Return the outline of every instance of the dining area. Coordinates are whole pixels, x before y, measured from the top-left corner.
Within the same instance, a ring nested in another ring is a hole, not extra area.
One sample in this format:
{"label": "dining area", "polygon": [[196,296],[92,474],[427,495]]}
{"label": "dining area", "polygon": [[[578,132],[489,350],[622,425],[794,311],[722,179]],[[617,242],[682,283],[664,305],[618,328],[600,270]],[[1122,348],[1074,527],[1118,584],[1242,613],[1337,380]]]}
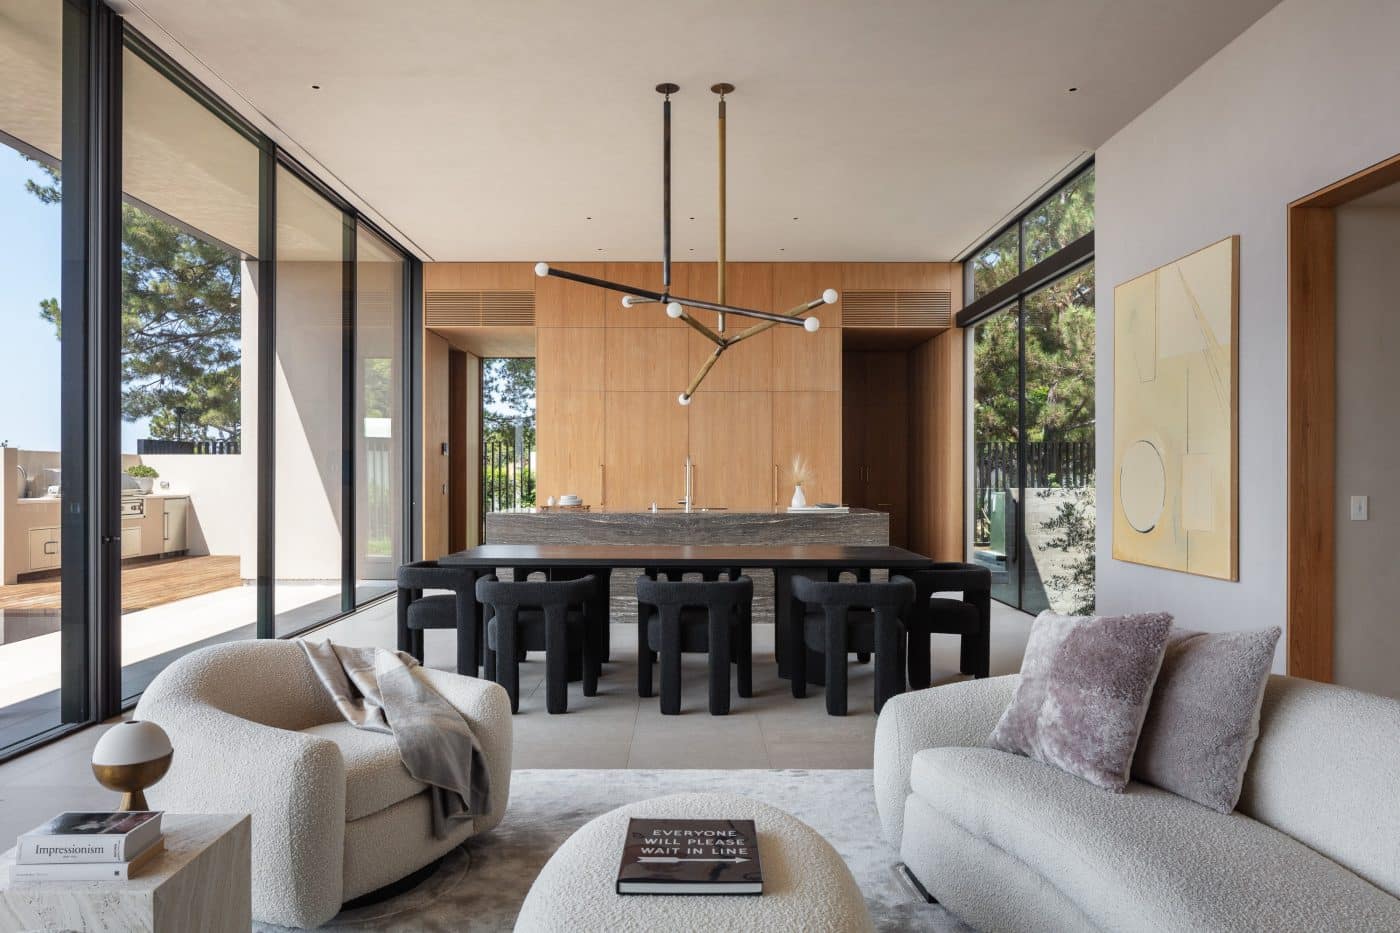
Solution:
{"label": "dining area", "polygon": [[[457,672],[492,680],[506,689],[513,712],[521,711],[522,667],[543,661],[544,709],[551,714],[568,713],[571,683],[588,699],[606,691],[634,690],[638,698],[653,698],[662,716],[706,711],[714,717],[742,711],[754,695],[755,669],[762,684],[777,681],[793,701],[822,695],[828,716],[845,716],[850,708],[849,685],[868,682],[875,713],[894,695],[931,684],[930,643],[934,634],[956,636],[959,672],[972,677],[989,676],[992,583],[985,567],[937,561],[907,549],[885,545],[805,544],[563,544],[482,544],[398,569],[397,647],[422,661],[427,630],[452,630]],[[683,655],[703,665],[705,688],[683,696]],[[755,612],[755,578],[771,582],[771,610]],[[619,682],[629,674],[614,656],[635,657],[635,685]]]}

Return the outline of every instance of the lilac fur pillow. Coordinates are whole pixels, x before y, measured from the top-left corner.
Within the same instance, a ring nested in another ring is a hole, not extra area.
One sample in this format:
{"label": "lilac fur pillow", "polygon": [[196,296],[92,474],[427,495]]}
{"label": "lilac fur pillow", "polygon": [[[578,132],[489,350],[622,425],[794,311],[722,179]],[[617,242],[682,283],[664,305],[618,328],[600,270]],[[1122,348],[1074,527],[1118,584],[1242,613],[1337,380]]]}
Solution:
{"label": "lilac fur pillow", "polygon": [[1172,629],[1132,767],[1133,777],[1226,814],[1234,810],[1240,796],[1246,769],[1259,732],[1260,710],[1281,629],[1274,627],[1265,630],[1210,634],[1180,629]]}
{"label": "lilac fur pillow", "polygon": [[1010,704],[989,739],[990,747],[1040,760],[1106,789],[1121,792],[1127,785],[1134,753],[1162,660],[1173,617],[1165,612],[1111,617],[1073,617],[1044,611],[1034,621],[1023,661],[1021,678]]}

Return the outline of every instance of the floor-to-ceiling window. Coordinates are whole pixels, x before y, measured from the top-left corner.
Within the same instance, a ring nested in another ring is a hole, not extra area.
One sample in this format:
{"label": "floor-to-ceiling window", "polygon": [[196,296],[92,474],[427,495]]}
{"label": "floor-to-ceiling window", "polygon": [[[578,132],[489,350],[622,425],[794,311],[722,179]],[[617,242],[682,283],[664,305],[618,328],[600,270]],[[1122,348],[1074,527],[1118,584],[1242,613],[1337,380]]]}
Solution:
{"label": "floor-to-ceiling window", "polygon": [[482,360],[482,463],[481,468],[483,513],[527,509],[536,507],[535,465],[536,441],[536,362],[534,358],[487,358]]}
{"label": "floor-to-ceiling window", "polygon": [[370,222],[97,0],[8,0],[0,4],[0,317],[6,325],[0,360],[0,758],[128,707],[156,674],[178,656],[209,642],[298,631],[391,591],[396,565],[415,556],[411,528],[413,423],[407,370],[414,357],[419,309],[409,283],[422,280],[419,263]]}
{"label": "floor-to-ceiling window", "polygon": [[284,166],[278,166],[276,182],[276,258],[275,477],[276,630],[280,636],[341,613],[343,588],[344,483],[343,362],[346,322],[347,217],[342,210]]}
{"label": "floor-to-ceiling window", "polygon": [[61,235],[62,0],[9,0],[0,6],[0,316],[6,337],[0,343],[0,561],[0,748],[61,725],[61,618],[63,594],[60,573],[61,440],[59,315]]}
{"label": "floor-to-ceiling window", "polygon": [[255,140],[220,118],[131,48],[123,54],[121,308],[121,571],[123,697],[135,697],[166,664],[194,646],[255,635],[256,601],[252,583],[256,575],[256,450],[244,431],[245,413],[257,410],[256,352],[260,150]]}
{"label": "floor-to-ceiling window", "polygon": [[357,603],[394,589],[397,566],[403,562],[405,535],[401,502],[405,491],[402,437],[405,424],[405,400],[403,396],[405,291],[408,264],[401,252],[362,224],[358,229],[355,256],[356,271],[355,358],[355,474],[358,480],[355,514],[356,594]]}
{"label": "floor-to-ceiling window", "polygon": [[959,321],[973,331],[968,345],[971,382],[970,429],[970,559],[992,570],[994,597],[1028,611],[1092,612],[1094,607],[1095,535],[1094,371],[1093,170],[1090,165],[1040,201],[968,257],[966,290],[972,298]]}

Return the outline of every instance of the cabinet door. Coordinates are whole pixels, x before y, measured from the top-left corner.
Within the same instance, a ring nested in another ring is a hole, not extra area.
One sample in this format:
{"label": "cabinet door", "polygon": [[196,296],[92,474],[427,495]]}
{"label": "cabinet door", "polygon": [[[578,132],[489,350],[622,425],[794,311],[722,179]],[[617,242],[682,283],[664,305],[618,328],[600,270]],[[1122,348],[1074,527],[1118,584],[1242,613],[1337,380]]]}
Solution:
{"label": "cabinet door", "polygon": [[[820,320],[820,329],[814,334],[793,326],[778,326],[771,331],[773,364],[772,387],[776,390],[813,390],[834,391],[842,389],[841,304],[839,300],[835,305],[822,305],[809,315]],[[833,263],[775,263],[773,267],[773,310],[781,314],[820,296],[825,289],[832,288],[840,291],[839,266]]]}
{"label": "cabinet door", "polygon": [[61,533],[59,527],[31,528],[28,533],[29,561],[29,570],[53,569],[60,566],[61,556]]}
{"label": "cabinet door", "polygon": [[161,550],[166,553],[186,550],[188,546],[187,522],[189,500],[184,498],[172,498],[164,500],[164,543]]}
{"label": "cabinet door", "polygon": [[791,469],[794,458],[800,455],[811,468],[812,478],[803,490],[809,503],[844,501],[843,474],[842,406],[840,393],[835,391],[808,391],[804,392],[776,392],[772,394],[773,412],[774,505],[781,511],[790,504],[793,488]]}
{"label": "cabinet door", "polygon": [[[535,280],[535,325],[540,328],[567,327],[600,327],[604,325],[606,301],[615,301],[622,297],[601,289],[552,276],[546,276]],[[575,273],[600,278],[605,277],[606,269],[603,263],[585,263],[561,262],[550,264]]]}
{"label": "cabinet door", "polygon": [[537,484],[536,501],[543,505],[550,495],[556,498],[573,493],[595,508],[603,506],[604,436],[604,394],[597,391],[558,391],[539,395],[537,401]]}
{"label": "cabinet door", "polygon": [[[794,330],[790,325],[780,325],[735,344],[727,350],[702,383],[698,392],[767,390],[772,385],[773,341],[776,330]],[[772,264],[766,263],[727,263],[726,304],[765,311],[772,311]],[[692,264],[685,295],[701,300],[714,301],[717,293],[714,264]],[[687,326],[688,366],[683,388],[714,352],[715,344],[702,334]],[[740,316],[729,315],[726,320],[725,335],[731,336],[762,322]],[[717,328],[717,314],[706,311],[695,311],[696,319],[711,329]],[[696,275],[695,268],[703,269],[704,273]]]}
{"label": "cabinet door", "polygon": [[769,511],[772,507],[772,394],[764,392],[699,392],[689,408],[689,447],[694,466],[695,504],[702,507],[721,507],[734,511]]}
{"label": "cabinet door", "polygon": [[610,511],[644,510],[654,501],[660,506],[673,505],[684,493],[684,462],[687,450],[687,418],[673,391],[606,393],[607,417],[604,425],[605,445],[604,503]]}
{"label": "cabinet door", "polygon": [[124,522],[121,531],[121,558],[141,556],[143,538],[141,526],[139,521]]}

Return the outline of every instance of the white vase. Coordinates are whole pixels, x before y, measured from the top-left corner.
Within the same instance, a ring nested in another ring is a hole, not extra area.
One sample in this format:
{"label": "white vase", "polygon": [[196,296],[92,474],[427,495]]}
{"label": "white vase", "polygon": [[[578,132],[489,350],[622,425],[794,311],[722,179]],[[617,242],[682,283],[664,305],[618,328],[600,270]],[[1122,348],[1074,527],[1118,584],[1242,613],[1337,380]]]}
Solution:
{"label": "white vase", "polygon": [[807,502],[802,485],[798,484],[795,488],[790,504],[792,508],[806,508]]}

